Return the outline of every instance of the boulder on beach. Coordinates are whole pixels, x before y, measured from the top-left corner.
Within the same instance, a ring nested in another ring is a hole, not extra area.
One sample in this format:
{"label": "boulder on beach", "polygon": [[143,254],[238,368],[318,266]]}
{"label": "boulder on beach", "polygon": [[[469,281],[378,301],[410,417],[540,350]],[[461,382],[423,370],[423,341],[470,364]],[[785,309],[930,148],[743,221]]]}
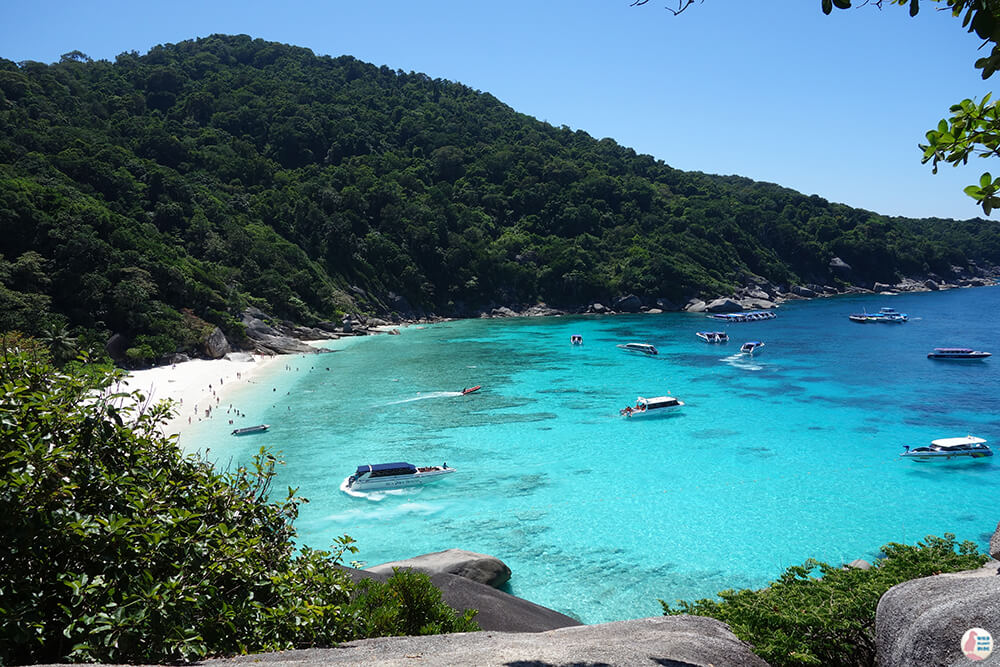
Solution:
{"label": "boulder on beach", "polygon": [[943,574],[903,582],[889,589],[878,602],[876,616],[877,664],[883,667],[908,667],[914,665],[955,665],[968,663],[961,646],[963,635],[971,628],[1000,628],[1000,562],[991,561],[978,570]]}
{"label": "boulder on beach", "polygon": [[616,300],[613,305],[614,309],[621,312],[634,313],[638,313],[642,305],[642,302],[640,298],[633,294],[629,294]]}
{"label": "boulder on beach", "polygon": [[707,305],[705,302],[699,299],[691,299],[683,309],[687,312],[698,313],[705,312]]}
{"label": "boulder on beach", "polygon": [[231,351],[229,343],[221,329],[216,326],[203,343],[204,354],[210,359],[219,359],[223,357]]}
{"label": "boulder on beach", "polygon": [[370,572],[391,574],[394,568],[414,569],[431,575],[442,572],[461,576],[496,588],[509,580],[511,573],[510,568],[499,559],[488,555],[453,548],[438,552],[426,554],[403,560],[394,561],[370,567],[365,569]]}
{"label": "boulder on beach", "polygon": [[797,296],[808,298],[814,298],[817,296],[817,292],[809,287],[801,285],[792,285],[789,291]]}
{"label": "boulder on beach", "polygon": [[714,313],[728,313],[739,312],[743,310],[743,306],[738,302],[730,298],[719,298],[708,303],[705,307],[706,311]]}

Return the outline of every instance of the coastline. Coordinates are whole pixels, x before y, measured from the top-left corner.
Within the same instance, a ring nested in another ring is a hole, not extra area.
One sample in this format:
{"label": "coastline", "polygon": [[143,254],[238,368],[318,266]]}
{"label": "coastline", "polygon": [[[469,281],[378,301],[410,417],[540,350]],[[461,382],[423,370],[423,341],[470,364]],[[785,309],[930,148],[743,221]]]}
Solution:
{"label": "coastline", "polygon": [[206,419],[226,418],[236,427],[254,425],[245,422],[240,416],[245,414],[239,405],[232,403],[233,396],[239,388],[259,383],[265,370],[273,368],[277,360],[287,358],[287,355],[266,355],[239,353],[229,355],[225,358],[212,360],[197,359],[175,364],[130,372],[123,382],[125,390],[139,390],[150,405],[169,399],[174,402],[174,414],[162,427],[163,434],[180,436],[193,425]]}

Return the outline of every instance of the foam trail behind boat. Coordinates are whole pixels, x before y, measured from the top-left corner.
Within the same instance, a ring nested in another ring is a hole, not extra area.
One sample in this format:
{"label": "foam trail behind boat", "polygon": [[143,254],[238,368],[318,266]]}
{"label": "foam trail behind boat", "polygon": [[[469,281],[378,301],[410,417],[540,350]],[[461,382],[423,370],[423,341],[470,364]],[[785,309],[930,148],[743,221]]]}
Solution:
{"label": "foam trail behind boat", "polygon": [[449,391],[440,391],[436,392],[430,392],[414,397],[389,402],[384,405],[394,405],[428,399],[461,396],[463,392]]}

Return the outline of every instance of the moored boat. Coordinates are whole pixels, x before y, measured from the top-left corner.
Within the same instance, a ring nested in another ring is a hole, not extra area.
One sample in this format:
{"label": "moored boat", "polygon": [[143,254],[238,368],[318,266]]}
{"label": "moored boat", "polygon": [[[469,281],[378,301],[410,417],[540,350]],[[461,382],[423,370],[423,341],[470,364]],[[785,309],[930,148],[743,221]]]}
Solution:
{"label": "moored boat", "polygon": [[931,359],[979,360],[986,359],[992,355],[988,352],[979,351],[968,348],[934,348],[934,351],[926,355]]}
{"label": "moored boat", "polygon": [[658,350],[653,345],[645,343],[628,343],[626,344],[621,344],[617,345],[618,348],[633,352],[637,352],[652,356],[658,354]]}
{"label": "moored boat", "polygon": [[672,396],[661,396],[648,398],[639,396],[634,406],[628,406],[620,411],[621,415],[630,418],[636,416],[648,416],[656,414],[663,414],[673,411],[670,409],[684,406],[683,402]]}
{"label": "moored boat", "polygon": [[356,491],[379,490],[421,485],[437,480],[447,474],[455,472],[454,468],[448,467],[446,463],[440,466],[418,467],[412,464],[404,462],[378,464],[358,466],[355,474],[350,476],[346,483],[346,489]]}
{"label": "moored boat", "polygon": [[700,331],[695,334],[704,341],[708,343],[722,343],[730,341],[727,332],[711,331]]}
{"label": "moored boat", "polygon": [[740,353],[748,354],[752,356],[756,353],[760,352],[765,345],[763,341],[750,341],[743,343],[740,349]]}
{"label": "moored boat", "polygon": [[849,315],[849,319],[854,322],[861,323],[904,323],[908,321],[908,315],[904,313],[900,313],[894,309],[889,307],[883,307],[876,313],[868,313],[865,311]]}
{"label": "moored boat", "polygon": [[739,323],[746,322],[772,319],[776,318],[776,314],[768,311],[747,311],[749,312],[726,313],[714,313],[707,316],[711,318],[722,321]]}
{"label": "moored boat", "polygon": [[968,435],[963,437],[945,438],[932,441],[931,445],[912,448],[904,445],[905,451],[899,456],[917,461],[924,461],[947,460],[964,458],[979,459],[993,456],[993,453],[984,439]]}
{"label": "moored boat", "polygon": [[240,436],[264,432],[268,430],[269,426],[268,424],[260,424],[252,426],[234,429],[231,434],[232,435]]}

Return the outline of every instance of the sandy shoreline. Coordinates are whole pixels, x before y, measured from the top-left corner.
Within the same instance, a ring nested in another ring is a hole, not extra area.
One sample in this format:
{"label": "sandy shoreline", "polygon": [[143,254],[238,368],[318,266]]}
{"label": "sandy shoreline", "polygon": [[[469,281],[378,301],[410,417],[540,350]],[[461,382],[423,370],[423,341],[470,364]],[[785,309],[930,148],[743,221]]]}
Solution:
{"label": "sandy shoreline", "polygon": [[241,417],[240,407],[231,403],[232,394],[241,387],[259,382],[262,371],[271,367],[280,359],[288,359],[287,355],[264,356],[246,354],[231,354],[228,358],[213,360],[193,360],[183,363],[130,372],[125,382],[127,390],[138,390],[152,403],[168,400],[174,400],[175,415],[164,425],[164,434],[180,434],[192,425],[206,419],[226,419],[235,427],[253,426]]}

